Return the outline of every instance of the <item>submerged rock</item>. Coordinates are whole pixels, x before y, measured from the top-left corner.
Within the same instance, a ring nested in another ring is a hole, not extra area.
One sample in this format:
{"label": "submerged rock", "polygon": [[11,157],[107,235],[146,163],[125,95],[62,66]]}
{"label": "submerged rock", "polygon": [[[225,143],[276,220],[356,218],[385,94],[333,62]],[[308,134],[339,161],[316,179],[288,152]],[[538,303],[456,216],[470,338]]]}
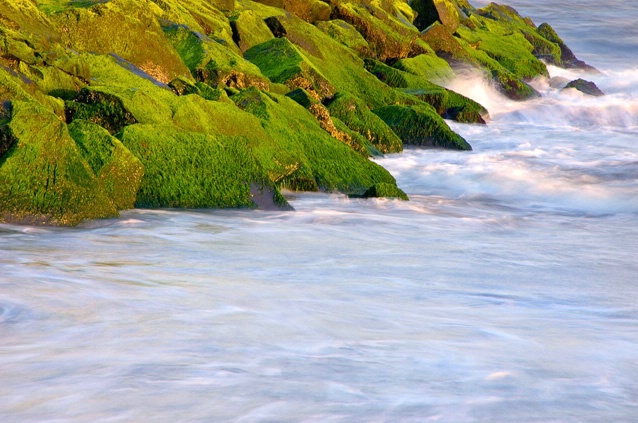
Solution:
{"label": "submerged rock", "polygon": [[579,78],[579,79],[570,82],[566,85],[564,89],[573,88],[585,94],[598,97],[600,96],[604,96],[604,93],[597,87],[595,83],[588,81]]}
{"label": "submerged rock", "polygon": [[407,201],[409,200],[407,194],[400,189],[393,185],[385,183],[379,183],[374,185],[367,190],[361,195],[350,195],[351,198],[393,198],[402,200]]}

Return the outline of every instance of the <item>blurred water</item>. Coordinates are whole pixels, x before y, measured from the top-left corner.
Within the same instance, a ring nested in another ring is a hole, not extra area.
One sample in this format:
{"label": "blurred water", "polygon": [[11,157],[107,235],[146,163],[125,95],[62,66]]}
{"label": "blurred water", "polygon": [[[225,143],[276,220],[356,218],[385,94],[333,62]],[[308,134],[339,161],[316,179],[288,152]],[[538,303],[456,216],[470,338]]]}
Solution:
{"label": "blurred water", "polygon": [[[597,49],[594,42],[586,59],[604,72],[591,78],[609,95],[598,99],[551,88],[546,81],[534,81],[544,98],[523,104],[504,100],[486,82],[470,78],[455,82],[453,87],[485,103],[494,119],[486,126],[452,124],[475,147],[472,153],[413,149],[378,160],[397,177],[412,201],[356,200],[329,194],[290,194],[296,212],[134,210],[118,219],[88,222],[80,228],[64,229],[0,225],[0,422],[403,422],[635,422],[638,411],[638,85],[636,54],[627,66],[618,66],[621,49]],[[576,26],[599,24],[595,37],[608,39],[613,32],[619,45],[631,45],[633,34],[620,32],[616,22],[599,23],[611,8],[608,3],[585,1],[567,11],[565,2],[520,2],[510,2],[537,22],[550,21],[580,58]],[[617,2],[619,20],[632,13],[631,2]]]}

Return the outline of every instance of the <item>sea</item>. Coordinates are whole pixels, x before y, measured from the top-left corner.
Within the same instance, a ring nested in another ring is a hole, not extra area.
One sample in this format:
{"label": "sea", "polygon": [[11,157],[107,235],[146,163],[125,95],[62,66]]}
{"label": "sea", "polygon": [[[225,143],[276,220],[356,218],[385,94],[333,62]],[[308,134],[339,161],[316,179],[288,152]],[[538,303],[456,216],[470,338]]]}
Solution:
{"label": "sea", "polygon": [[606,95],[601,98],[552,87],[547,79],[532,82],[544,97],[526,102],[507,101],[479,75],[464,75],[449,86],[487,105],[492,117],[488,125],[449,124],[473,145],[473,152],[413,149],[374,160],[389,169],[411,200],[349,199],[342,195],[319,193],[287,193],[296,211],[204,210],[131,210],[114,219],[87,222],[73,229],[0,224],[0,421],[5,423],[128,422],[254,422],[621,423],[638,423],[638,24],[638,0],[508,0],[522,15],[553,26],[579,58],[601,70],[597,75],[549,67],[553,77],[593,80]]}

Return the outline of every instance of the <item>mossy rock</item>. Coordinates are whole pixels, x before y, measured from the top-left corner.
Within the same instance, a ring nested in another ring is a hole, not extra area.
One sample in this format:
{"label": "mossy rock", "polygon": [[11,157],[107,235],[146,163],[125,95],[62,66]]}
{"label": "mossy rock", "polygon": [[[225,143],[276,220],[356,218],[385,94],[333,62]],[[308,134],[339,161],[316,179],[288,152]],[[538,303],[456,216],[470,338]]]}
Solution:
{"label": "mossy rock", "polygon": [[577,90],[585,94],[596,97],[604,96],[604,93],[599,89],[595,83],[580,78],[570,82],[566,85],[564,89],[568,89],[572,88]]}
{"label": "mossy rock", "polygon": [[386,106],[372,111],[387,123],[397,134],[401,139],[405,145],[413,145],[425,147],[432,147],[461,150],[472,150],[471,146],[459,135],[452,131],[440,118],[432,107],[428,105],[396,105],[392,106]]}
{"label": "mossy rock", "polygon": [[230,24],[233,31],[233,39],[243,53],[250,48],[274,38],[273,34],[262,18],[257,14],[251,10],[247,10],[232,16],[230,20]]}
{"label": "mossy rock", "polygon": [[372,51],[368,43],[362,35],[357,30],[354,26],[340,19],[329,20],[331,21],[320,22],[315,25],[325,33],[348,48],[355,51],[360,57],[372,57]]}
{"label": "mossy rock", "polygon": [[102,182],[105,192],[118,210],[130,209],[134,207],[136,197],[144,171],[142,163],[116,138],[110,135],[107,130],[89,121],[76,120],[68,126],[69,134],[73,138],[83,157],[88,163],[96,177]]}
{"label": "mossy rock", "polygon": [[[303,58],[339,91],[347,92],[361,99],[371,107],[377,107],[398,102],[397,95],[394,90],[379,81],[363,68],[363,61],[355,52],[334,39],[316,27],[292,15],[288,16],[277,16],[277,18],[286,32],[286,38],[303,54]],[[285,62],[289,61],[285,57],[278,59]],[[291,61],[290,68],[295,63],[296,59]],[[293,51],[290,56],[295,56]]]}
{"label": "mossy rock", "polygon": [[361,195],[350,195],[351,198],[384,198],[397,199],[405,201],[409,200],[407,194],[395,185],[384,183],[379,183],[372,186]]}
{"label": "mossy rock", "polygon": [[308,92],[301,88],[299,88],[286,94],[286,96],[292,99],[310,112],[317,120],[322,128],[332,137],[349,146],[361,154],[368,156],[370,149],[365,139],[358,134],[351,130],[342,122],[335,123],[329,111],[326,107],[311,96]]}
{"label": "mossy rock", "polygon": [[232,98],[239,107],[259,117],[265,130],[279,143],[279,147],[295,153],[299,159],[298,165],[291,169],[291,173],[280,181],[282,187],[295,190],[310,190],[339,191],[347,194],[362,193],[368,188],[378,182],[385,182],[396,185],[394,178],[382,167],[364,157],[345,144],[333,138],[323,130],[313,115],[307,110],[288,97],[258,91],[250,88]]}
{"label": "mossy rock", "polygon": [[509,98],[516,100],[525,100],[541,96],[538,92],[496,60],[488,55],[485,51],[478,49],[481,41],[475,34],[464,26],[459,27],[458,32],[466,35],[472,42],[452,36],[441,24],[435,23],[419,36],[432,47],[438,56],[444,59],[453,66],[470,66],[486,73],[486,77],[494,81],[498,89]]}
{"label": "mossy rock", "polygon": [[354,26],[368,43],[374,57],[382,61],[395,60],[422,53],[415,43],[418,37],[418,30],[410,22],[405,20],[405,15],[387,8],[395,5],[388,2],[381,2],[373,0],[365,1],[344,1],[334,2],[332,18],[342,20]]}
{"label": "mossy rock", "polygon": [[77,119],[88,120],[106,129],[111,133],[115,133],[120,131],[124,127],[138,122],[130,111],[125,108],[121,99],[116,96],[111,94],[84,88],[74,100],[66,102],[65,112],[67,124]]}
{"label": "mossy rock", "polygon": [[303,52],[286,38],[275,38],[248,50],[244,53],[244,57],[258,66],[261,70],[272,82],[285,84],[292,89],[303,88],[317,99],[322,100],[332,97],[337,90],[308,59]]}
{"label": "mossy rock", "polygon": [[283,9],[310,23],[315,23],[319,21],[326,21],[330,19],[332,10],[329,4],[319,0],[254,0],[258,3],[261,3],[273,7]]}
{"label": "mossy rock", "polygon": [[547,67],[533,53],[534,47],[526,38],[523,33],[505,25],[501,22],[485,18],[476,18],[482,26],[472,30],[462,27],[458,29],[458,33],[462,39],[469,43],[475,50],[484,52],[513,74],[524,80],[530,80],[538,76],[548,76]]}
{"label": "mossy rock", "polygon": [[73,8],[56,13],[50,16],[65,47],[76,51],[106,54],[113,53],[129,61],[159,81],[167,83],[175,78],[188,72],[181,59],[165,37],[157,18],[162,12],[153,2],[146,0],[112,0],[105,3],[97,3],[89,8]]}
{"label": "mossy rock", "polygon": [[450,81],[456,76],[448,62],[433,54],[423,54],[410,58],[401,59],[392,65],[392,67],[411,74],[418,76],[436,83],[444,83]]}
{"label": "mossy rock", "polygon": [[366,66],[370,72],[377,76],[380,80],[393,87],[402,89],[404,93],[412,95],[434,107],[436,111],[441,117],[454,120],[463,123],[485,123],[485,119],[490,119],[487,109],[475,101],[453,91],[437,85],[422,77],[393,68],[377,61],[367,60]]}
{"label": "mossy rock", "polygon": [[256,86],[262,89],[268,89],[268,82],[257,67],[221,43],[209,38],[203,34],[193,31],[185,25],[172,24],[164,27],[164,32],[194,77],[198,80],[212,86],[223,85],[238,88],[245,88],[251,86]]}
{"label": "mossy rock", "polygon": [[367,105],[360,99],[347,93],[339,92],[335,97],[327,106],[332,116],[338,118],[350,129],[360,134],[376,148],[382,153],[393,153],[402,151],[403,147],[400,139],[386,123],[369,109]]}
{"label": "mossy rock", "polygon": [[[125,128],[118,135],[122,142],[144,165],[145,171],[137,197],[136,207],[218,208],[257,207],[252,199],[251,186],[268,187],[273,194],[277,190],[272,185],[252,154],[246,139],[239,137],[229,137],[178,130],[174,126],[132,125]],[[281,202],[280,194],[276,200],[273,196],[273,202]]]}
{"label": "mossy rock", "polygon": [[12,138],[14,143],[0,160],[0,217],[3,221],[60,225],[74,225],[86,219],[113,217],[117,215],[117,208],[108,196],[100,179],[96,177],[69,134],[65,123],[49,110],[34,103],[17,101],[12,103],[11,120],[2,127],[3,138]]}
{"label": "mossy rock", "polygon": [[458,7],[453,2],[446,0],[411,0],[411,7],[416,11],[417,15],[414,24],[420,31],[425,29],[437,21],[443,24],[450,33],[454,33],[458,28],[460,24],[459,19]]}

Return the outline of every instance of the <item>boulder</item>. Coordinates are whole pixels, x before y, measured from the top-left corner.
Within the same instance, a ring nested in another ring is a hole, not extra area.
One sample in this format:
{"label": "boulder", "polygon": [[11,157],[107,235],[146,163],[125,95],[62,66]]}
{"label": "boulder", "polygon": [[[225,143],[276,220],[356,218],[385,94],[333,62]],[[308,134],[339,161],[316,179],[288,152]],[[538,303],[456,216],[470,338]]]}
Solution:
{"label": "boulder", "polygon": [[118,139],[110,135],[107,130],[89,121],[76,120],[68,126],[69,133],[75,142],[81,154],[91,168],[94,174],[102,183],[106,194],[110,198],[117,210],[130,209],[134,207],[141,180],[144,173],[144,166]]}
{"label": "boulder", "polygon": [[251,88],[232,97],[238,106],[244,110],[257,116],[261,121],[264,128],[278,144],[277,149],[289,152],[297,157],[297,164],[291,167],[289,175],[282,178],[279,182],[282,187],[295,190],[310,190],[337,191],[348,194],[360,194],[376,183],[383,182],[396,185],[394,178],[384,169],[343,143],[335,139],[323,130],[315,118],[310,112],[290,98],[260,91]]}
{"label": "boulder", "polygon": [[451,33],[455,33],[460,24],[458,8],[454,3],[448,0],[412,0],[410,4],[417,14],[414,24],[419,30],[423,31],[435,22],[439,22]]}
{"label": "boulder", "polygon": [[273,34],[268,26],[261,17],[252,11],[248,10],[235,15],[231,16],[230,20],[230,24],[233,31],[233,39],[243,53],[244,52],[254,46],[267,41],[273,38]]}
{"label": "boulder", "polygon": [[[251,184],[260,187],[267,187],[273,196],[277,190],[257,162],[246,138],[199,133],[176,129],[172,126],[146,125],[137,124],[126,127],[118,136],[122,142],[144,165],[145,171],[138,194],[136,203],[137,207],[223,208],[234,207],[245,207],[256,208],[257,204],[252,199],[256,192],[251,192]],[[279,195],[272,202],[279,202],[284,198]]]}
{"label": "boulder", "polygon": [[59,225],[74,225],[86,219],[113,217],[117,216],[117,208],[105,189],[103,181],[96,177],[91,168],[80,152],[78,147],[69,134],[65,123],[49,110],[37,103],[16,101],[11,103],[11,115],[9,120],[4,122],[0,128],[0,140],[6,151],[0,161],[0,220],[6,222],[33,223]]}
{"label": "boulder", "polygon": [[379,151],[382,153],[393,153],[402,151],[402,144],[401,140],[384,121],[371,111],[365,103],[356,97],[340,92],[334,98],[327,106],[332,116],[341,120],[348,128],[359,133]]}
{"label": "boulder", "polygon": [[273,7],[283,9],[310,23],[315,23],[319,21],[326,21],[330,19],[332,9],[331,9],[330,5],[320,0],[254,0],[257,2]]}
{"label": "boulder", "polygon": [[472,150],[471,146],[459,135],[452,131],[440,118],[431,106],[423,104],[424,105],[397,105],[382,107],[372,111],[385,121],[401,139],[404,145],[411,145],[425,147],[431,147],[461,150]]}
{"label": "boulder", "polygon": [[171,24],[164,27],[164,32],[173,47],[177,51],[195,79],[212,86],[223,85],[235,88],[243,88],[251,86],[256,86],[262,89],[267,89],[269,84],[267,79],[263,76],[257,67],[223,44],[191,29],[185,25],[177,24]]}
{"label": "boulder", "polygon": [[570,82],[566,85],[564,89],[568,89],[572,88],[577,90],[583,93],[588,95],[597,97],[604,96],[604,93],[597,87],[595,83],[588,81],[579,78],[579,79]]}
{"label": "boulder", "polygon": [[428,104],[432,105],[441,117],[464,123],[479,123],[484,124],[489,115],[487,109],[478,103],[460,94],[437,85],[422,77],[390,67],[380,62],[368,60],[366,64],[367,69],[385,83],[393,87],[402,89],[403,92],[414,96]]}
{"label": "boulder", "polygon": [[262,73],[268,77],[272,82],[284,84],[292,89],[303,88],[316,99],[322,101],[333,96],[336,91],[334,87],[311,62],[302,51],[286,38],[275,38],[264,43],[258,45],[246,51],[244,57],[259,67]]}
{"label": "boulder", "polygon": [[344,124],[338,125],[342,128],[338,128],[329,111],[326,107],[311,96],[308,92],[301,88],[299,88],[286,94],[286,96],[292,99],[305,108],[316,118],[320,125],[329,135],[354,149],[356,151],[366,156],[368,155],[368,151],[367,144],[363,138],[359,136],[354,136],[354,134],[346,128],[343,128]]}

